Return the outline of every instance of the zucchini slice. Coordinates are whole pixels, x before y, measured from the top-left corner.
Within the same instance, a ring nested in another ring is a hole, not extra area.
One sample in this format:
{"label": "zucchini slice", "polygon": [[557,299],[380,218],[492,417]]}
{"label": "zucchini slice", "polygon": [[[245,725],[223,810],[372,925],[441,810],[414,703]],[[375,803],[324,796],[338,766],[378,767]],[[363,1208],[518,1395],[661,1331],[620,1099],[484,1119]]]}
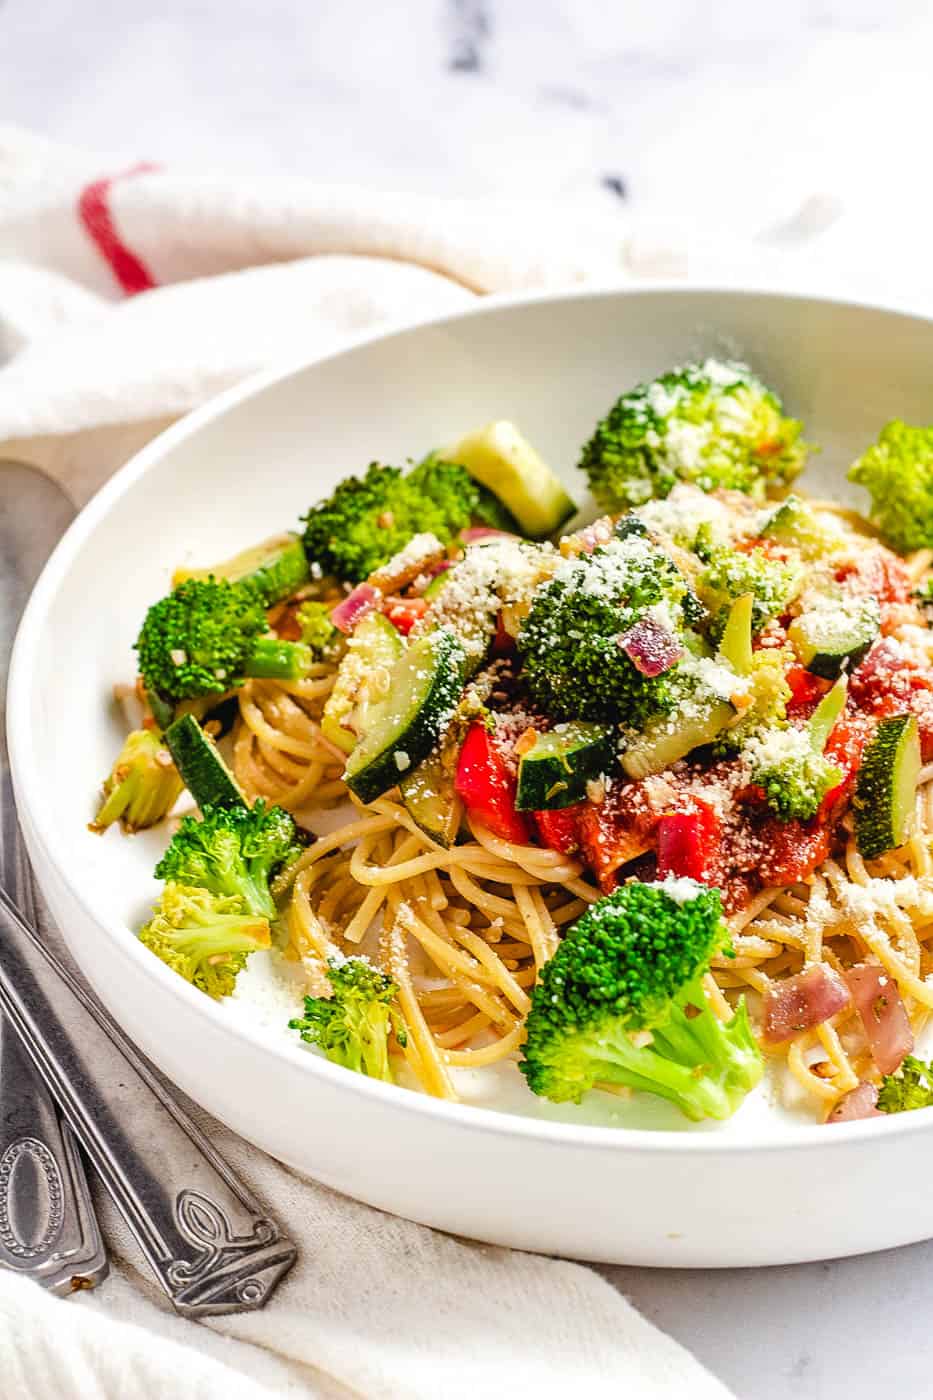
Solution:
{"label": "zucchini slice", "polygon": [[288,598],[309,579],[309,567],[302,540],[297,534],[289,532],[271,537],[208,569],[176,569],[172,582],[173,589],[188,578],[205,579],[211,576],[236,582],[250,582],[256,587],[267,606]]}
{"label": "zucchini slice", "polygon": [[554,729],[537,735],[534,746],[520,757],[515,807],[520,810],[554,810],[580,802],[586,795],[587,782],[614,768],[613,731],[609,726],[593,723],[572,721],[559,725]]}
{"label": "zucchini slice", "polygon": [[348,754],[352,751],[364,729],[369,708],[387,697],[392,669],[404,650],[404,644],[398,631],[381,612],[372,612],[359,622],[348,641],[347,650],[339,666],[334,686],[322,712],[321,729],[324,737]]}
{"label": "zucchini slice", "polygon": [[455,790],[456,756],[444,753],[445,746],[442,740],[413,771],[405,774],[399,782],[400,793],[404,806],[421,830],[440,846],[448,848],[456,842],[462,818],[463,804]]}
{"label": "zucchini slice", "polygon": [[344,777],[349,788],[362,802],[370,802],[397,785],[402,775],[420,764],[429,754],[450,719],[462,688],[465,659],[463,648],[452,632],[442,628],[419,639],[405,650],[394,666],[387,697],[368,711],[364,735],[349,756]]}
{"label": "zucchini slice", "polygon": [[788,637],[802,665],[813,674],[834,681],[846,666],[851,670],[859,664],[877,637],[880,627],[880,612],[877,602],[872,598],[853,600],[840,600],[837,608],[827,604],[813,611],[806,611],[792,621],[788,630]]}
{"label": "zucchini slice", "polygon": [[505,504],[527,536],[533,539],[543,539],[555,533],[577,510],[558,477],[511,422],[502,420],[492,423],[462,439],[454,448],[443,454],[446,459],[463,466],[475,480],[490,490]]}
{"label": "zucchini slice", "polygon": [[912,715],[898,715],[880,720],[873,737],[865,750],[858,776],[854,801],[856,843],[859,852],[865,859],[873,859],[904,844],[912,824],[917,783],[921,765],[921,758],[917,718]]}
{"label": "zucchini slice", "polygon": [[796,548],[806,561],[821,559],[839,550],[845,543],[845,537],[836,526],[824,517],[819,517],[808,503],[798,496],[791,494],[778,504],[760,527],[760,536],[786,546]]}
{"label": "zucchini slice", "polygon": [[220,753],[213,739],[191,714],[185,714],[173,722],[164,733],[165,741],[184,784],[199,807],[210,805],[220,807],[248,806],[246,798],[236,779]]}
{"label": "zucchini slice", "polygon": [[440,594],[450,581],[450,567],[436,574],[431,580],[425,588],[421,596],[426,600],[430,602]]}
{"label": "zucchini slice", "polygon": [[685,720],[682,715],[663,715],[650,722],[645,729],[624,752],[621,758],[622,767],[629,777],[637,780],[668,768],[696,748],[711,742],[735,720],[736,710],[728,701],[712,701],[709,707],[696,717]]}

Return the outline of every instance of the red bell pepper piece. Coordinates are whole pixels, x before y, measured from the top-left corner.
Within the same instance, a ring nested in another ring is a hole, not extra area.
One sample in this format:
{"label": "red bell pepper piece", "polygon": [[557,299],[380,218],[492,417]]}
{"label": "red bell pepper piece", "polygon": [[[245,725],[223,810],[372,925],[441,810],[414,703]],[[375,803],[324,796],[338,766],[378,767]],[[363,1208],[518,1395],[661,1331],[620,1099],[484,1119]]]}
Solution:
{"label": "red bell pepper piece", "polygon": [[848,797],[854,785],[867,739],[866,732],[863,727],[854,725],[843,716],[835,725],[828,738],[823,754],[841,770],[842,776],[839,783],[824,796],[817,816],[821,819],[825,819],[838,802]]}
{"label": "red bell pepper piece", "polygon": [[788,712],[793,713],[804,709],[811,705],[815,705],[831,687],[831,683],[814,675],[801,666],[793,665],[788,668],[785,677],[791,691],[791,697],[787,705]]}
{"label": "red bell pepper piece", "polygon": [[476,816],[495,836],[517,844],[529,844],[531,837],[529,823],[524,815],[515,809],[516,780],[483,724],[475,721],[469,728],[459,758],[455,781],[455,786],[470,815]]}
{"label": "red bell pepper piece", "polygon": [[581,810],[585,804],[579,803],[559,809],[535,811],[532,815],[542,843],[550,849],[565,854],[572,854],[579,850],[580,846],[579,822]]}
{"label": "red bell pepper piece", "polygon": [[516,651],[516,640],[505,627],[501,610],[497,617],[496,631],[492,645],[492,654],[497,657],[510,655]]}
{"label": "red bell pepper piece", "polygon": [[415,624],[427,611],[428,603],[424,598],[419,597],[408,599],[401,599],[390,602],[385,609],[387,617],[402,635],[407,635],[412,629]]}
{"label": "red bell pepper piece", "polygon": [[658,845],[657,852],[658,874],[663,880],[666,876],[687,877],[701,882],[708,881],[713,859],[718,849],[720,829],[719,820],[711,806],[695,798],[691,809],[668,813],[659,821],[657,833]]}

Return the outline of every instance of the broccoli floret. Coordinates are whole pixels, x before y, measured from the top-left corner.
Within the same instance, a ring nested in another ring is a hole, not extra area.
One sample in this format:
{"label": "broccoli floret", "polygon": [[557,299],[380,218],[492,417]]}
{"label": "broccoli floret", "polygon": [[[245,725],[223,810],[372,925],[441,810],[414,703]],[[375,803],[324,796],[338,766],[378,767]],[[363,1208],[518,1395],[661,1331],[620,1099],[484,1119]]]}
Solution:
{"label": "broccoli floret", "polygon": [[[304,518],[304,542],[308,557],[328,573],[350,582],[360,582],[402,550],[414,534],[431,533],[445,546],[474,519],[498,525],[501,515],[490,508],[490,499],[462,466],[430,456],[404,476],[399,468],[372,463],[363,478],[351,477],[340,483],[328,500],[313,506]],[[508,528],[515,528],[510,515]]]}
{"label": "broccoli floret", "polygon": [[516,518],[501,500],[489,489],[476,480],[462,464],[449,461],[437,451],[428,455],[414,468],[406,479],[432,499],[445,498],[449,501],[460,500],[469,513],[467,524],[473,523],[515,534],[522,533]]}
{"label": "broccoli floret", "polygon": [[745,749],[753,764],[752,781],[763,789],[768,804],[784,820],[808,820],[816,815],[825,796],[842,781],[843,775],[839,767],[824,756],[823,751],[832,728],[845,706],[847,683],[843,676],[822,699],[805,727],[766,728],[750,738]]}
{"label": "broccoli floret", "polygon": [[884,1076],[878,1095],[876,1106],[881,1112],[894,1113],[933,1106],[933,1066],[913,1056],[907,1056],[895,1073]]}
{"label": "broccoli floret", "polygon": [[135,646],[138,653],[140,670],[147,689],[168,700],[175,701],[228,691],[249,675],[269,678],[298,679],[306,673],[312,657],[303,643],[290,643],[269,635],[265,611],[259,594],[248,584],[212,579],[188,579],[149,609]]}
{"label": "broccoli floret", "polygon": [[646,675],[635,666],[623,644],[634,626],[649,613],[652,621],[662,618],[659,635],[665,635],[682,652],[686,582],[668,555],[642,536],[632,534],[585,554],[561,560],[552,579],[537,591],[518,638],[526,680],[533,699],[552,717],[616,721],[638,725],[651,716],[672,709],[677,699],[672,681],[677,667],[671,665],[660,674]]}
{"label": "broccoli floret", "polygon": [[140,729],[129,734],[111,772],[103,784],[101,804],[89,829],[102,833],[117,819],[128,833],[153,826],[165,817],[183,791],[183,784],[160,733],[152,729]]}
{"label": "broccoli floret", "polygon": [[826,794],[842,780],[842,771],[821,754],[814,752],[805,730],[790,728],[770,734],[762,753],[767,755],[753,771],[753,782],[763,790],[768,804],[783,820],[808,820],[815,816]]}
{"label": "broccoli floret", "polygon": [[316,660],[332,661],[338,659],[344,650],[345,644],[343,636],[331,620],[331,608],[323,603],[309,600],[301,603],[296,612],[296,618],[301,631],[301,641],[308,646]]}
{"label": "broccoli floret", "polygon": [[202,820],[185,816],[155,870],[156,877],[184,885],[200,887],[219,897],[237,897],[249,913],[275,920],[278,912],[269,885],[278,871],[300,855],[302,846],[293,818],[280,807],[267,807],[261,798],[252,807],[204,808]]}
{"label": "broccoli floret", "polygon": [[407,1042],[405,1023],[394,1004],[399,989],[393,981],[361,958],[350,958],[343,962],[333,959],[328,962],[328,975],[332,990],[332,997],[306,997],[304,1015],[289,1022],[289,1027],[300,1032],[302,1040],[319,1047],[333,1062],[373,1078],[394,1082],[388,1051],[388,1038],[393,1031],[398,1044],[404,1047]]}
{"label": "broccoli floret", "polygon": [[693,482],[706,492],[719,488],[737,489],[763,501],[770,490],[790,483],[804,465],[808,446],[800,440],[801,424],[783,416],[780,399],[742,364],[709,360],[672,370],[653,381],[639,385],[618,400],[583,449],[580,466],[587,475],[593,495],[603,508],[617,511],[669,493],[677,481]]}
{"label": "broccoli floret", "polygon": [[696,546],[705,566],[697,578],[696,585],[701,599],[713,616],[713,635],[717,635],[724,624],[730,603],[743,595],[751,594],[753,598],[752,631],[756,634],[772,618],[786,611],[805,583],[805,569],[799,558],[784,560],[771,558],[760,546],[744,551],[718,546],[708,547],[701,538]]}
{"label": "broccoli floret", "polygon": [[779,648],[754,651],[750,672],[747,676],[748,686],[747,707],[743,709],[741,719],[722,734],[714,749],[716,756],[722,757],[741,751],[750,739],[767,731],[783,727],[786,719],[786,707],[792,692],[786,678],[786,670],[793,660],[789,652]]}
{"label": "broccoli floret", "polygon": [[152,918],[139,933],[140,941],[177,973],[212,997],[218,998],[232,994],[237,974],[244,966],[247,954],[271,946],[270,921],[250,910],[242,899],[235,895],[222,896],[201,888],[168,881]]}
{"label": "broccoli floret", "polygon": [[882,429],[877,443],[871,447],[850,467],[848,479],[867,488],[871,498],[870,519],[890,546],[902,554],[933,545],[933,428],[913,427],[895,419]]}
{"label": "broccoli floret", "polygon": [[577,1101],[597,1083],[621,1084],[667,1098],[691,1119],[729,1117],[762,1075],[762,1058],[751,1032],[743,1000],[728,1023],[719,1022],[708,1007],[702,983],[711,958],[728,947],[719,892],[685,880],[651,885],[630,882],[592,905],[574,925],[542,972],[534,990],[521,1069],[533,1091],[556,1102]]}

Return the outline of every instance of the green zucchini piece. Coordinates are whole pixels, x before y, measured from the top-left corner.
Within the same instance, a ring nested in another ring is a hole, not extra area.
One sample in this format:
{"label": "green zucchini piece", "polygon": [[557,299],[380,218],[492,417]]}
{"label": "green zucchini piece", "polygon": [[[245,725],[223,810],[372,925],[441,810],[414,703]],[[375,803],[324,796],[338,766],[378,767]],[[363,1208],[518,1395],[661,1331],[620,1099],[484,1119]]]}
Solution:
{"label": "green zucchini piece", "polygon": [[711,701],[708,709],[686,721],[682,715],[663,715],[649,722],[645,729],[624,752],[621,758],[621,765],[629,777],[637,780],[665,770],[696,748],[712,742],[736,718],[736,709],[726,701]]}
{"label": "green zucchini piece", "polygon": [[464,438],[443,457],[462,465],[476,481],[490,490],[502,501],[515,518],[524,533],[532,539],[543,539],[555,533],[578,510],[558,477],[512,423],[502,420],[489,424]]}
{"label": "green zucchini piece", "polygon": [[448,848],[455,843],[462,819],[463,810],[462,803],[455,790],[456,756],[445,753],[445,746],[442,740],[414,770],[404,775],[399,782],[400,793],[404,806],[421,830],[440,846]]}
{"label": "green zucchini piece", "polygon": [[533,747],[521,756],[519,763],[516,804],[518,810],[554,810],[580,802],[586,795],[587,782],[614,768],[615,760],[612,728],[602,724],[571,721],[538,735]]}
{"label": "green zucchini piece", "polygon": [[433,577],[424,590],[422,596],[424,599],[430,602],[440,594],[450,581],[450,569],[448,568],[438,573]]}
{"label": "green zucchini piece", "polygon": [[829,680],[835,680],[846,667],[853,670],[866,654],[878,635],[880,628],[880,610],[874,598],[840,599],[837,608],[829,602],[813,611],[806,611],[792,621],[788,629],[788,637],[802,665],[814,674]]}
{"label": "green zucchini piece", "polygon": [[737,598],[731,605],[719,645],[719,653],[739,676],[746,676],[751,673],[753,665],[752,628],[754,605],[754,594],[748,593]]}
{"label": "green zucchini piece", "polygon": [[393,669],[387,698],[370,709],[362,737],[348,758],[344,778],[351,791],[363,802],[371,802],[397,785],[401,776],[425,760],[450,720],[462,687],[465,662],[463,647],[451,631],[440,629],[419,639],[403,652]]}
{"label": "green zucchini piece", "polygon": [[185,714],[173,722],[165,732],[164,739],[184,784],[199,807],[210,805],[220,807],[248,806],[246,798],[236,779],[220,753],[213,739],[191,714]]}
{"label": "green zucchini piece", "polygon": [[334,685],[323,710],[321,728],[324,737],[348,754],[352,751],[364,729],[369,708],[387,696],[392,669],[404,650],[404,644],[398,631],[381,612],[372,612],[359,622],[348,640],[346,652],[340,663]]}
{"label": "green zucchini piece", "polygon": [[157,725],[163,731],[172,723],[175,712],[174,704],[165,698],[156,691],[150,688],[146,688],[145,693],[146,701]]}
{"label": "green zucchini piece", "polygon": [[289,532],[271,537],[208,569],[177,569],[173,575],[172,588],[176,587],[187,578],[206,579],[211,576],[236,582],[249,582],[255,586],[267,606],[286,599],[296,592],[309,579],[309,567],[302,540],[297,534]]}
{"label": "green zucchini piece", "polygon": [[791,494],[775,508],[760,527],[760,536],[786,546],[796,548],[805,560],[810,561],[822,558],[838,550],[845,543],[843,534],[829,522],[824,523],[807,503],[798,496]]}
{"label": "green zucchini piece", "polygon": [[898,715],[881,720],[863,755],[854,798],[855,832],[858,851],[865,859],[873,859],[904,844],[912,823],[921,758],[917,718],[912,715]]}

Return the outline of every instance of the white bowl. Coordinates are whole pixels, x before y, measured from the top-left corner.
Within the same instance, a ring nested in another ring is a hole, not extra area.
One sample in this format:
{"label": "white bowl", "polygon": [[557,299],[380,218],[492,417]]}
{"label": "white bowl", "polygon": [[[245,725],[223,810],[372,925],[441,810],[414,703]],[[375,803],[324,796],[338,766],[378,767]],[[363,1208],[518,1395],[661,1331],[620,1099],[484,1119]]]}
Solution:
{"label": "white bowl", "polygon": [[[615,1105],[556,1109],[515,1091],[515,1070],[506,1071],[495,1108],[451,1105],[345,1072],[270,1029],[249,1008],[214,1004],[158,963],[132,936],[156,889],[151,873],[163,835],[93,837],[86,828],[97,786],[119,744],[120,728],[106,701],[114,681],[133,674],[132,642],[147,604],[167,589],[173,564],[211,561],[287,525],[340,478],[376,458],[400,462],[491,418],[513,417],[572,484],[578,447],[621,389],[685,359],[710,352],[740,354],[774,385],[823,450],[816,478],[844,494],[844,467],[890,417],[933,422],[933,321],[874,308],[809,298],[715,290],[656,289],[543,297],[488,305],[438,322],[364,340],[334,356],[239,387],[175,426],[131,461],[88,506],[57,549],[35,589],[16,642],[9,688],[9,739],[19,810],[38,879],[75,958],[102,1001],[152,1060],[197,1101],[257,1145],[336,1189],[398,1214],[484,1241],[596,1260],[670,1266],[720,1266],[791,1262],[878,1249],[933,1236],[933,1196],[927,1181],[933,1154],[933,1111],[829,1128],[793,1120],[758,1095],[728,1124],[691,1130],[642,1102],[620,1112]],[[489,1098],[486,1081],[472,1095]]]}

